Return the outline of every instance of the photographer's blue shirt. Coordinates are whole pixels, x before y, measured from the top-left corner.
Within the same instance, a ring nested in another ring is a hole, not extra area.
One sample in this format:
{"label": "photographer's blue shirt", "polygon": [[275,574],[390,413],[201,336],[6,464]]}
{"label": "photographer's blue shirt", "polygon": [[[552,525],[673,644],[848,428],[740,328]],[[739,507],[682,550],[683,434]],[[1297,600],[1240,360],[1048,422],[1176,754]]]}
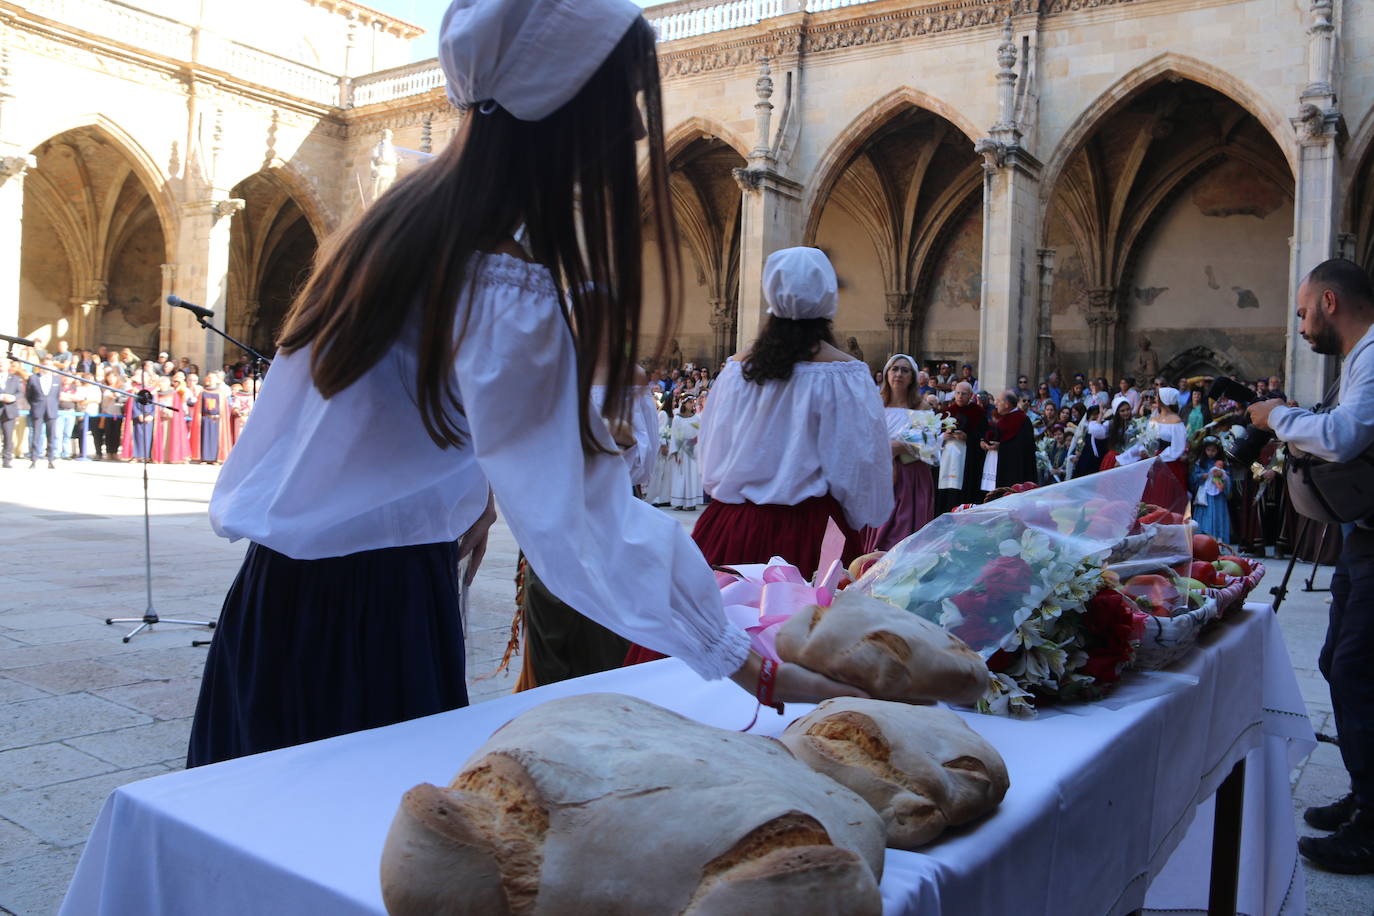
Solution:
{"label": "photographer's blue shirt", "polygon": [[1329,411],[1318,413],[1303,409],[1281,406],[1274,409],[1270,416],[1270,424],[1280,440],[1294,444],[1307,453],[1329,461],[1342,462],[1353,460],[1374,445],[1374,326],[1370,327],[1345,360],[1340,383],[1338,405]]}

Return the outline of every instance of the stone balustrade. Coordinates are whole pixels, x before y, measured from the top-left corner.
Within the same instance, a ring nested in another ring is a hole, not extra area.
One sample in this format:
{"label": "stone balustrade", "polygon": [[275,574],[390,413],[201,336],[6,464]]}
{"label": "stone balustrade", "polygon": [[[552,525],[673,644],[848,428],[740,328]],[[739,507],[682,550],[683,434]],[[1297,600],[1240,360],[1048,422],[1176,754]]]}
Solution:
{"label": "stone balustrade", "polygon": [[337,75],[237,42],[221,40],[206,42],[203,38],[199,63],[222,70],[244,81],[267,87],[321,105],[336,106],[340,105],[340,81]]}
{"label": "stone balustrade", "polygon": [[192,26],[110,0],[24,0],[22,5],[34,14],[125,44],[145,49],[180,60],[191,60],[194,44],[194,30]]}
{"label": "stone balustrade", "polygon": [[436,58],[355,78],[352,82],[350,103],[355,107],[422,94],[444,85],[444,76]]}
{"label": "stone balustrade", "polygon": [[870,2],[874,0],[723,0],[680,0],[651,8],[647,14],[658,33],[660,41],[673,41],[756,24],[762,20],[794,12],[821,12]]}

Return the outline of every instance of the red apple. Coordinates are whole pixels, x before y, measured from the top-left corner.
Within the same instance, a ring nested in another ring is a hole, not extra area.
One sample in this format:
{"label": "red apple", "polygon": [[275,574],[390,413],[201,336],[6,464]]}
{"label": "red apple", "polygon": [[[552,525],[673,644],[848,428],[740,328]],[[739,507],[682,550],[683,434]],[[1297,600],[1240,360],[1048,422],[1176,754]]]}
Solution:
{"label": "red apple", "polygon": [[1219,546],[1215,539],[1204,534],[1194,534],[1192,541],[1192,551],[1194,559],[1210,563],[1220,558]]}

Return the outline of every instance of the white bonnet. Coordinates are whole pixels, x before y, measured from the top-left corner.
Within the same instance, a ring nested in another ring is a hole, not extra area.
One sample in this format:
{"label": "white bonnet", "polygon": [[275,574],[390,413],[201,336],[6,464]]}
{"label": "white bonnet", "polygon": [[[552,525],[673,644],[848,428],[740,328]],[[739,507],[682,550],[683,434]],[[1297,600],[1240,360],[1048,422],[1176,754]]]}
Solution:
{"label": "white bonnet", "polygon": [[521,121],[542,121],[572,99],[594,74],[642,12],[632,0],[453,0],[441,21],[438,56],[447,82],[447,96],[456,107],[467,108],[492,100]]}
{"label": "white bonnet", "polygon": [[1110,412],[1114,414],[1116,413],[1122,403],[1129,405],[1131,401],[1123,395],[1119,394],[1111,399]]}
{"label": "white bonnet", "polygon": [[1161,403],[1170,406],[1175,407],[1179,404],[1180,393],[1177,388],[1169,387],[1160,387],[1157,391],[1158,398]]}
{"label": "white bonnet", "polygon": [[785,319],[800,320],[834,317],[837,305],[838,285],[836,274],[826,255],[817,248],[795,247],[778,250],[768,257],[763,270],[763,291],[769,314]]}

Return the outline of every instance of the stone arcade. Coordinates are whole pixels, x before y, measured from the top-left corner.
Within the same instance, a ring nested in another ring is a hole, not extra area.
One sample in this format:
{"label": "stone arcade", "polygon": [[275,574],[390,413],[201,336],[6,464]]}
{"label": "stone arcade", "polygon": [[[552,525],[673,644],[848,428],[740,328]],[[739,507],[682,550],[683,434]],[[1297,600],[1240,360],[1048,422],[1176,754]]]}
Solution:
{"label": "stone arcade", "polygon": [[[1292,290],[1307,268],[1336,253],[1374,267],[1374,54],[1374,9],[1367,0],[1012,0],[996,3],[877,0],[684,0],[648,10],[660,31],[665,109],[688,303],[678,338],[684,359],[714,364],[755,334],[761,319],[759,277],[766,254],[782,246],[813,243],[829,252],[844,284],[837,336],[854,339],[875,365],[890,351],[975,363],[985,388],[1056,369],[1111,375],[1135,370],[1144,334],[1166,376],[1224,371],[1255,377],[1284,369],[1290,395],[1313,402],[1329,369],[1293,332]],[[214,308],[229,333],[267,346],[320,241],[414,164],[397,149],[431,152],[450,142],[458,125],[435,61],[404,64],[419,29],[347,0],[240,0],[188,22],[187,4],[166,0],[0,0],[0,332],[187,354],[207,366],[223,360],[221,342],[160,302],[170,292]]]}

